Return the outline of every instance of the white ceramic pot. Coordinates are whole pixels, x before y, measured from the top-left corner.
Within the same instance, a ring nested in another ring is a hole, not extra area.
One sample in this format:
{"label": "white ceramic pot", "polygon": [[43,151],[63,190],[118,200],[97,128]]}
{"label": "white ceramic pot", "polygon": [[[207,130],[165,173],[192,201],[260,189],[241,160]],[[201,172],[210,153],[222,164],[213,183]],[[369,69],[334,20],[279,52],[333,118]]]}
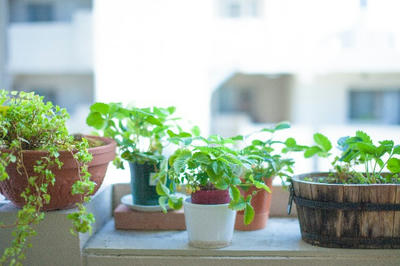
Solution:
{"label": "white ceramic pot", "polygon": [[189,241],[189,245],[200,248],[221,248],[230,245],[233,234],[236,215],[236,212],[228,208],[228,204],[217,204],[213,205],[197,204],[191,203],[191,199],[187,198],[184,202],[184,212]]}

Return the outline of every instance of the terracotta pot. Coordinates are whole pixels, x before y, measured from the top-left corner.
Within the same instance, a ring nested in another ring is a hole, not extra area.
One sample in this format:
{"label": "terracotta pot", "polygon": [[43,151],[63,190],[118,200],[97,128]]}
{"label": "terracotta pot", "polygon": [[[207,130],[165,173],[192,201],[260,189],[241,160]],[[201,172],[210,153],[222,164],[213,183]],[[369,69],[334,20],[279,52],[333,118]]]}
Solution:
{"label": "terracotta pot", "polygon": [[[262,189],[256,189],[254,186],[245,191],[240,188],[242,196],[246,197],[254,191],[258,191],[257,194],[252,197],[251,203],[255,211],[254,220],[248,225],[244,225],[244,211],[238,211],[236,218],[235,229],[238,230],[246,231],[259,230],[265,228],[269,217],[270,208],[271,204],[271,194],[266,191]],[[266,185],[272,189],[272,178],[267,178],[263,181],[265,181]]]}
{"label": "terracotta pot", "polygon": [[194,204],[225,204],[230,202],[230,199],[229,190],[219,190],[216,189],[212,190],[199,190],[191,194],[191,202]]}
{"label": "terracotta pot", "polygon": [[[51,197],[50,203],[43,206],[42,210],[46,211],[51,210],[57,210],[66,209],[74,207],[76,203],[83,201],[82,196],[78,195],[71,195],[71,187],[78,179],[78,167],[77,163],[70,152],[61,150],[59,160],[64,163],[61,169],[55,167],[52,169],[56,177],[56,181],[54,186],[48,186],[48,192]],[[103,141],[105,145],[88,149],[93,156],[93,160],[88,165],[88,169],[91,174],[91,180],[96,183],[95,192],[99,189],[103,181],[109,162],[115,158],[115,154],[116,144],[114,140],[107,138],[89,136]],[[9,176],[7,180],[0,182],[0,192],[16,206],[20,208],[25,204],[25,200],[19,196],[24,190],[27,185],[27,177],[18,173],[15,164],[10,164],[6,169]],[[27,150],[23,152],[24,164],[30,176],[34,176],[33,165],[48,153],[43,151],[35,151]]]}

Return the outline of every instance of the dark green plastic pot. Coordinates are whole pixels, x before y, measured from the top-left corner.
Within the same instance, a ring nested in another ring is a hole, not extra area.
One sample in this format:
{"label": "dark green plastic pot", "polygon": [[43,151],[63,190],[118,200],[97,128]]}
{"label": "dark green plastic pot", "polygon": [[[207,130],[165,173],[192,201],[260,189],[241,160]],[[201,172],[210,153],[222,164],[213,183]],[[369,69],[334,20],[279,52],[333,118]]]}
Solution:
{"label": "dark green plastic pot", "polygon": [[150,178],[155,174],[156,170],[156,165],[147,163],[142,164],[136,163],[138,162],[133,163],[129,162],[130,169],[131,175],[131,190],[132,192],[133,204],[138,205],[158,205],[158,199],[159,197],[156,191],[156,183]]}

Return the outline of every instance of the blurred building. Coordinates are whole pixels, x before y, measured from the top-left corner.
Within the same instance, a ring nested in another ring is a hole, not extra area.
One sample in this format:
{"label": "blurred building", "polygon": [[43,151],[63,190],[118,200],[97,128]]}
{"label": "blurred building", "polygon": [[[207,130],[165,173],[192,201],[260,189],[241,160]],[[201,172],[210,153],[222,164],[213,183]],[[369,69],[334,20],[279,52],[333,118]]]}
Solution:
{"label": "blurred building", "polygon": [[308,125],[316,129],[324,125],[395,126],[400,126],[400,30],[395,25],[400,25],[400,19],[393,10],[400,7],[400,3],[393,1],[360,0],[346,1],[324,1],[310,0],[298,1],[284,0],[280,1],[268,0],[250,1],[228,0],[220,0],[211,32],[213,40],[210,50],[213,55],[211,73],[213,80],[211,111],[211,132],[227,135],[240,133],[253,124],[274,123],[283,120],[288,120],[295,124]]}
{"label": "blurred building", "polygon": [[[400,7],[400,2],[395,0],[343,0],[331,1],[309,0],[184,0],[101,1],[79,0],[60,1],[52,0],[1,0],[0,34],[8,37],[0,39],[0,78],[6,88],[30,90],[34,89],[56,103],[67,108],[82,125],[88,104],[95,100],[106,101],[118,101],[140,105],[176,105],[182,117],[202,126],[205,131],[227,135],[239,133],[249,126],[288,120],[295,124],[319,125],[324,124],[342,125],[349,124],[400,125],[400,27],[400,18],[396,12]],[[94,15],[94,25],[92,28],[92,8]]]}
{"label": "blurred building", "polygon": [[47,0],[10,0],[4,1],[2,12],[7,14],[7,27],[1,40],[6,40],[6,59],[3,63],[4,70],[7,74],[7,84],[2,85],[14,90],[35,91],[54,103],[67,108],[71,115],[81,114],[83,109],[87,109],[88,105],[94,101],[94,93],[92,29],[92,0],[71,0],[67,1]]}

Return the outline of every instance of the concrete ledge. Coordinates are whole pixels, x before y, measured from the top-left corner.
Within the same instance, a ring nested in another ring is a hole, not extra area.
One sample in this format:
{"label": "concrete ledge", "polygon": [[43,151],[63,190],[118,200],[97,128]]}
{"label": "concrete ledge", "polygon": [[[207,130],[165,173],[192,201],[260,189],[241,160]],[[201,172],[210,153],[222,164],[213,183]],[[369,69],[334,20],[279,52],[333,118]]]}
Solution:
{"label": "concrete ledge", "polygon": [[291,266],[339,266],[354,266],[356,265],[371,266],[383,265],[388,266],[399,266],[399,260],[390,260],[382,257],[372,258],[343,258],[339,257],[334,259],[328,260],[323,257],[240,257],[191,257],[169,256],[121,256],[117,258],[112,256],[98,256],[90,255],[85,257],[84,265],[93,266],[129,266],[133,265],[160,266],[175,266],[179,265],[192,266],[259,266],[280,266],[284,265]]}
{"label": "concrete ledge", "polygon": [[297,219],[283,218],[271,218],[266,228],[262,230],[250,232],[235,231],[232,246],[220,249],[196,249],[188,245],[187,232],[171,231],[145,232],[147,231],[122,231],[114,229],[114,222],[110,221],[101,231],[88,242],[84,250],[85,264],[90,265],[198,265],[202,264],[209,265],[258,265],[265,264],[268,260],[268,265],[333,265],[339,263],[346,265],[400,265],[400,250],[371,250],[337,249],[322,248],[309,245],[301,240],[299,227]]}
{"label": "concrete ledge", "polygon": [[[91,236],[88,234],[81,234],[74,236],[69,232],[72,226],[71,221],[67,219],[67,215],[76,209],[56,211],[46,212],[45,218],[36,228],[38,235],[32,238],[32,248],[27,250],[24,265],[82,265],[81,251],[87,241]],[[93,226],[93,232],[92,236],[106,224],[111,218],[111,200],[112,186],[107,186],[101,188],[87,205],[88,211],[92,212],[96,218],[96,222]],[[10,204],[0,205],[0,221],[9,224],[14,222],[18,209]],[[8,247],[12,239],[11,230],[7,229],[0,229],[0,251],[2,255],[5,248]]]}

